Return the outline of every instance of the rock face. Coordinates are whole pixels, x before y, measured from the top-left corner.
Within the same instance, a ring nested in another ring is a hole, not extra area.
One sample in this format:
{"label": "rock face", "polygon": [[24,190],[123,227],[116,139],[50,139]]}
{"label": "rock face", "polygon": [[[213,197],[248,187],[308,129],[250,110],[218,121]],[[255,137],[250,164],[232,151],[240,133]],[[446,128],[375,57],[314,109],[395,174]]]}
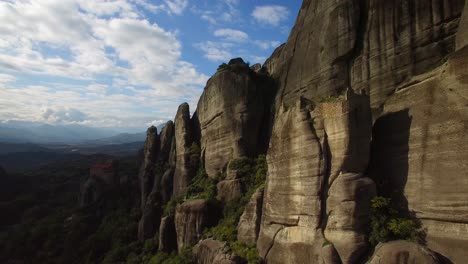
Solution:
{"label": "rock face", "polygon": [[175,227],[174,220],[173,216],[166,216],[161,219],[161,223],[159,229],[159,243],[158,250],[160,251],[169,253],[175,250],[177,250],[177,239]]}
{"label": "rock face", "polygon": [[262,210],[264,190],[261,188],[254,193],[245,208],[243,213],[240,218],[239,223],[237,227],[237,240],[249,246],[254,246],[256,243],[260,229]]}
{"label": "rock face", "polygon": [[408,264],[415,263],[436,264],[440,263],[435,253],[424,247],[420,245],[406,241],[393,241],[377,245],[376,250],[374,254],[368,263],[371,264]]}
{"label": "rock face", "polygon": [[196,264],[238,264],[242,263],[239,257],[229,253],[229,250],[225,242],[221,242],[211,238],[202,240],[193,248],[193,253]]}
{"label": "rock face", "polygon": [[197,114],[201,131],[201,139],[202,161],[205,166],[205,170],[210,177],[215,177],[217,173],[226,169],[229,160],[243,156],[253,156],[259,152],[262,133],[261,129],[264,125],[265,115],[269,109],[269,94],[274,91],[274,87],[267,87],[267,76],[263,74],[256,74],[240,59],[234,59],[229,64],[229,69],[220,70],[209,80],[197,106]]}
{"label": "rock face", "polygon": [[424,73],[440,64],[444,57],[455,48],[455,35],[460,16],[465,0],[429,1],[422,0],[388,1],[370,0],[368,3],[367,22],[361,26],[363,31],[362,51],[356,59],[352,68],[352,88],[357,91],[364,90],[370,95],[372,108],[379,108],[389,95],[393,93],[398,86],[409,82],[412,77]]}
{"label": "rock face", "polygon": [[263,205],[262,226],[257,244],[260,254],[270,263],[319,263],[322,244],[326,239],[333,243],[343,263],[354,263],[367,248],[366,231],[369,219],[369,201],[375,194],[374,182],[361,174],[368,168],[371,130],[371,120],[369,104],[366,96],[357,95],[349,90],[343,97],[335,98],[333,102],[322,103],[314,108],[312,102],[301,98],[294,107],[282,107],[276,117],[267,158],[269,172]]}
{"label": "rock face", "polygon": [[155,166],[158,156],[160,143],[158,133],[156,127],[153,126],[147,129],[147,136],[144,147],[144,151],[143,155],[144,159],[140,168],[139,175],[140,180],[141,200],[141,209],[143,210],[146,204],[146,200],[152,189],[154,181],[155,170]]}
{"label": "rock face", "polygon": [[427,243],[430,248],[442,254],[455,263],[464,263],[468,250],[468,205],[462,201],[468,201],[468,183],[466,179],[468,172],[468,145],[461,142],[468,142],[467,130],[468,124],[468,105],[467,68],[468,49],[466,47],[453,54],[444,65],[424,75],[415,77],[411,86],[403,87],[388,99],[383,108],[383,114],[374,124],[373,148],[371,174],[377,183],[381,192],[399,202],[404,209],[416,212],[416,217],[422,221],[423,227],[427,229]]}
{"label": "rock face", "polygon": [[173,185],[173,193],[174,197],[178,198],[184,195],[191,180],[196,173],[197,168],[192,165],[191,158],[191,154],[190,149],[195,139],[194,125],[190,117],[189,105],[185,103],[179,106],[175,119],[175,152],[176,158]]}
{"label": "rock face", "polygon": [[175,218],[175,226],[177,237],[177,245],[179,252],[186,247],[196,244],[200,240],[202,233],[203,229],[211,224],[215,220],[206,201],[201,199],[194,200],[188,201],[176,207]]}
{"label": "rock face", "polygon": [[311,99],[339,93],[349,87],[348,60],[353,54],[358,32],[360,13],[359,1],[354,0],[334,1],[320,1],[304,0],[295,24],[286,43],[275,51],[265,64],[268,71],[279,80],[279,92],[277,98],[277,106],[282,103],[288,106],[294,105],[299,96]]}

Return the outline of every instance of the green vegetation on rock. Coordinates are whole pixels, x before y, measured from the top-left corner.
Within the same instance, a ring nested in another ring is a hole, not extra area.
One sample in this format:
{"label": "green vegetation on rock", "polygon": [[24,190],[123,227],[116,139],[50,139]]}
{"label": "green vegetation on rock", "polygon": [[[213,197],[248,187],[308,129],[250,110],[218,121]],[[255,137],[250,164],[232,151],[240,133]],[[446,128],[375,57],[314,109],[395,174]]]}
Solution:
{"label": "green vegetation on rock", "polygon": [[421,226],[417,220],[404,215],[405,214],[395,209],[390,198],[378,196],[371,200],[371,232],[369,238],[369,242],[374,246],[380,242],[385,242],[393,240],[407,240],[422,243],[424,240],[424,230],[421,230]]}

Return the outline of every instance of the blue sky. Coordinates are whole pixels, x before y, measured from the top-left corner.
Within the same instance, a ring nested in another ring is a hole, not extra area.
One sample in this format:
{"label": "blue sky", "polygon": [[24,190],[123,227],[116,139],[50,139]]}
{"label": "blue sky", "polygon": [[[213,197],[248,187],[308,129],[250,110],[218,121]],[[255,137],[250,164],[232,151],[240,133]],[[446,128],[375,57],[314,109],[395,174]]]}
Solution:
{"label": "blue sky", "polygon": [[276,47],[286,41],[302,1],[248,0],[165,0],[159,1],[133,0],[0,0],[0,121],[17,120],[41,122],[53,124],[80,124],[99,127],[118,127],[130,130],[143,129],[152,124],[156,125],[173,118],[179,104],[188,101],[193,111],[208,78],[215,72],[218,65],[234,57],[242,57],[251,63],[263,63]]}

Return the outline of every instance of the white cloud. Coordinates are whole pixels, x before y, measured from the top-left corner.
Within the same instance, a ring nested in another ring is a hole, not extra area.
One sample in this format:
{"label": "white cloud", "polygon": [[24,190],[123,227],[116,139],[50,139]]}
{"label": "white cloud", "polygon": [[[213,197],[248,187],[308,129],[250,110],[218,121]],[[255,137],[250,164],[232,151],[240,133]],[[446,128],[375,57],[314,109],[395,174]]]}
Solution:
{"label": "white cloud", "polygon": [[270,41],[264,40],[266,41],[259,40],[255,40],[253,43],[263,50],[267,50],[271,48],[275,48],[279,46],[282,43],[279,41]]}
{"label": "white cloud", "polygon": [[167,5],[169,12],[177,15],[181,15],[188,5],[188,0],[164,0],[165,4]]}
{"label": "white cloud", "polygon": [[42,109],[42,113],[41,116],[43,120],[49,123],[81,123],[87,120],[87,115],[77,109],[66,107],[64,108],[55,108],[57,109],[50,108],[46,108]]}
{"label": "white cloud", "polygon": [[15,81],[16,79],[16,77],[12,75],[6,74],[0,74],[0,85],[4,85]]}
{"label": "white cloud", "polygon": [[287,7],[278,5],[266,5],[264,6],[256,6],[254,10],[251,15],[259,23],[268,25],[277,26],[282,22],[287,19],[289,15],[289,11]]}
{"label": "white cloud", "polygon": [[[187,0],[164,1],[160,6],[145,0],[32,0],[30,1],[0,1],[0,72],[10,73],[0,75],[0,120],[9,119],[42,120],[41,109],[52,109],[56,112],[60,109],[75,109],[85,114],[87,118],[83,121],[95,125],[109,125],[113,121],[123,125],[136,124],[143,125],[158,117],[162,119],[173,118],[178,105],[183,101],[195,102],[209,76],[199,73],[195,66],[181,59],[181,45],[175,33],[147,20],[142,14],[142,9],[154,12],[164,11],[173,14],[182,14],[188,4]],[[19,79],[19,75],[24,76],[45,76],[60,79],[58,84],[40,82],[42,86],[14,86],[15,76]],[[63,115],[49,120],[67,120]],[[78,81],[72,85],[61,79]]]}
{"label": "white cloud", "polygon": [[204,52],[204,57],[212,61],[218,62],[221,61],[227,61],[232,58],[232,53],[231,55],[230,49],[233,45],[231,43],[217,42],[208,41],[204,42],[195,44],[195,48],[196,47]]}
{"label": "white cloud", "polygon": [[221,28],[223,29],[218,29],[215,31],[214,32],[214,36],[223,38],[228,41],[239,42],[243,42],[247,41],[249,37],[248,34],[242,31],[228,28]]}

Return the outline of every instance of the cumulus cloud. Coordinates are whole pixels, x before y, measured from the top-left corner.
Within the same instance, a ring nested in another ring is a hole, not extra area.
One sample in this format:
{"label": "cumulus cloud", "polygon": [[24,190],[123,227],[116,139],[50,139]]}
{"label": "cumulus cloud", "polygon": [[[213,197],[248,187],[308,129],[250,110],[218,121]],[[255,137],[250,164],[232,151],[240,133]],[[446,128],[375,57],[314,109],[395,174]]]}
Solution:
{"label": "cumulus cloud", "polygon": [[[13,119],[40,120],[45,118],[65,122],[72,122],[71,116],[77,117],[77,113],[59,109],[75,109],[86,115],[86,120],[81,122],[90,122],[94,125],[106,125],[110,122],[130,123],[144,125],[157,117],[164,118],[173,118],[174,110],[181,101],[195,101],[208,77],[198,71],[194,65],[181,59],[181,44],[175,32],[168,30],[145,18],[143,11],[162,12],[178,15],[182,14],[188,5],[188,0],[166,0],[157,5],[148,0],[111,0],[107,1],[85,0],[31,0],[29,1],[0,1],[0,71],[9,74],[0,74],[0,119]],[[41,82],[41,86],[31,86],[23,83],[21,88],[15,84],[15,75],[47,76],[47,79],[58,79],[57,84]],[[53,113],[46,111],[45,117],[41,115],[41,109],[53,109]],[[147,113],[153,111],[151,115],[147,114],[139,114],[143,111]]]}
{"label": "cumulus cloud", "polygon": [[223,29],[218,29],[214,31],[214,36],[224,38],[224,40],[228,41],[239,42],[243,42],[247,41],[249,37],[248,34],[242,31],[228,28],[221,28]]}
{"label": "cumulus cloud", "polygon": [[232,43],[218,42],[206,41],[199,43],[195,44],[195,48],[196,47],[204,52],[204,57],[212,61],[218,62],[221,61],[226,61],[233,57],[229,49],[233,47]]}
{"label": "cumulus cloud", "polygon": [[258,23],[274,26],[278,26],[282,22],[287,19],[289,15],[289,11],[287,7],[278,5],[267,5],[263,6],[256,6],[251,15]]}
{"label": "cumulus cloud", "polygon": [[54,123],[79,123],[84,121],[87,119],[87,115],[77,109],[66,107],[68,108],[60,108],[56,109],[48,108],[42,109],[42,113],[41,116],[44,121]]}

